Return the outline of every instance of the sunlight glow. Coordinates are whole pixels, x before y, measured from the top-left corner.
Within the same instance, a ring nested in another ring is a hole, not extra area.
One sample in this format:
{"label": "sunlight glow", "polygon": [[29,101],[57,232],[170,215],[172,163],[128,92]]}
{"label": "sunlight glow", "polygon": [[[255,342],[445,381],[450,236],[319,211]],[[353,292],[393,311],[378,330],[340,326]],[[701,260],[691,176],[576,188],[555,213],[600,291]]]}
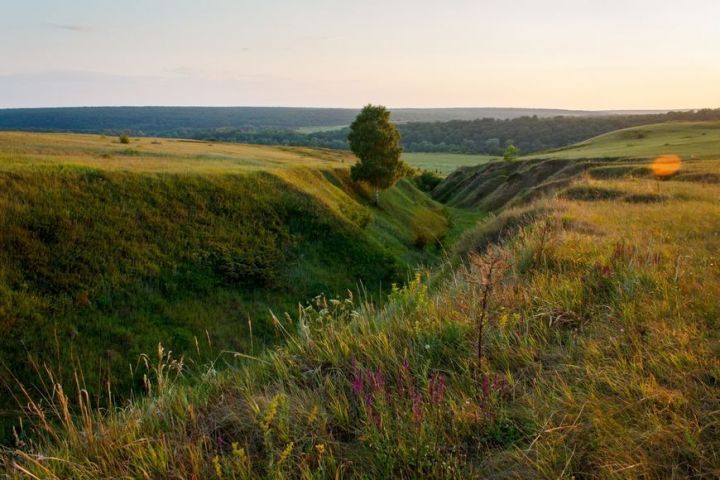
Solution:
{"label": "sunlight glow", "polygon": [[677,155],[660,155],[653,163],[651,167],[655,176],[662,178],[673,176],[682,168],[682,159]]}

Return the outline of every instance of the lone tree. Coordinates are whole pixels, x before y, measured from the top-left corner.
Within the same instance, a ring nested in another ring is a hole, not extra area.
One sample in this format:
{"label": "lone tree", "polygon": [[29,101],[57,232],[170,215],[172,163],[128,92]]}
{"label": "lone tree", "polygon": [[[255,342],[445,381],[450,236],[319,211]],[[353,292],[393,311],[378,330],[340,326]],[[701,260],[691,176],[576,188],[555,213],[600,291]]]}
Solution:
{"label": "lone tree", "polygon": [[390,112],[383,106],[366,105],[350,127],[349,140],[351,150],[360,159],[351,169],[351,176],[354,181],[364,181],[375,188],[375,204],[379,206],[379,192],[392,186],[410,169],[401,159],[400,135],[397,129],[389,120]]}
{"label": "lone tree", "polygon": [[503,157],[505,161],[512,161],[516,160],[519,154],[519,149],[513,144],[509,144],[504,153]]}

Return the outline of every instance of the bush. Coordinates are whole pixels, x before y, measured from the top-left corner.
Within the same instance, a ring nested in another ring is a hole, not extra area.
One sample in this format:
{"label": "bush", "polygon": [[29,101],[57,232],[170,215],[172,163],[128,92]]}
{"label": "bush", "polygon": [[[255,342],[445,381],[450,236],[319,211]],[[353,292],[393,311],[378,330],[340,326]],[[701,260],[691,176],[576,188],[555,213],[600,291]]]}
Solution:
{"label": "bush", "polygon": [[429,192],[433,190],[443,181],[443,177],[434,172],[428,170],[424,170],[414,178],[415,183],[420,190],[427,192]]}
{"label": "bush", "polygon": [[121,144],[128,144],[130,143],[130,139],[128,135],[127,134],[123,134],[119,136],[119,140]]}

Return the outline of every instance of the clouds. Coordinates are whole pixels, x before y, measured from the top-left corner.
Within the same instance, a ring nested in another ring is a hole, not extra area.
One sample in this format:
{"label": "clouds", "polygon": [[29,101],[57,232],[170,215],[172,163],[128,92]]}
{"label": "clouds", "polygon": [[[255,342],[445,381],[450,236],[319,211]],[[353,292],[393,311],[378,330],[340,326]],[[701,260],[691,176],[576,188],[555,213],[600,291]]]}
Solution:
{"label": "clouds", "polygon": [[46,23],[42,25],[49,29],[53,29],[57,30],[73,32],[78,33],[89,33],[94,31],[94,28],[86,25],[71,24],[55,23]]}

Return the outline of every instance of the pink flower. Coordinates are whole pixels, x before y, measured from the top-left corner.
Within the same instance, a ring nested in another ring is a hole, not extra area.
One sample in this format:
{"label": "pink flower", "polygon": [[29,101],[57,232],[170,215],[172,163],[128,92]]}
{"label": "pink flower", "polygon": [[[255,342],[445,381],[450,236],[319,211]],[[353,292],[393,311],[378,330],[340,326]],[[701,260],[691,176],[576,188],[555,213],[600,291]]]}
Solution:
{"label": "pink flower", "polygon": [[420,394],[416,392],[413,396],[412,409],[413,419],[415,423],[420,423],[423,417],[422,406],[422,398]]}

